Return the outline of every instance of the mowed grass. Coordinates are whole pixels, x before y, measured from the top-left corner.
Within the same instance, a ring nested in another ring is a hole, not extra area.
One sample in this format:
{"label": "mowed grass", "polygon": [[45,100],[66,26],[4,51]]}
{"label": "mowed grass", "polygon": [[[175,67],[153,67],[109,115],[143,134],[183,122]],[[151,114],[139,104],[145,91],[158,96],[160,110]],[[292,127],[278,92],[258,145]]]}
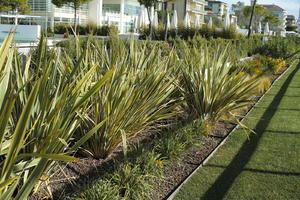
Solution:
{"label": "mowed grass", "polygon": [[291,66],[288,70],[273,86],[270,90],[247,117],[244,123],[255,130],[256,134],[251,135],[249,139],[241,129],[237,129],[228,139],[208,163],[195,174],[183,187],[175,197],[176,200],[197,200],[201,199],[214,200],[226,199],[237,200],[299,200],[300,198],[300,69],[300,63]]}

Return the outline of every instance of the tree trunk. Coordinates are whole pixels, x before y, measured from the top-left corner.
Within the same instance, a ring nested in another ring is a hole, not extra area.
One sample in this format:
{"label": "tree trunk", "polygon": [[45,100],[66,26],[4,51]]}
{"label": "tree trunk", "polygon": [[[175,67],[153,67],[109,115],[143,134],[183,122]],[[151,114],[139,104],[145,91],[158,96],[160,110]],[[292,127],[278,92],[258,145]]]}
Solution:
{"label": "tree trunk", "polygon": [[252,22],[255,10],[256,2],[256,0],[254,0],[253,6],[250,19],[248,30],[248,38],[250,38],[252,29]]}
{"label": "tree trunk", "polygon": [[147,8],[148,13],[149,25],[149,40],[152,40],[152,33],[153,35],[152,31],[153,33],[152,24],[151,13],[150,12],[152,9]]}
{"label": "tree trunk", "polygon": [[161,20],[162,24],[165,22],[165,16],[164,12],[165,8],[165,4],[164,3],[160,4],[162,5],[161,9],[162,13],[161,12],[162,20],[161,18],[162,22]]}
{"label": "tree trunk", "polygon": [[168,19],[167,14],[168,16],[168,5],[166,1],[165,3],[165,7],[164,5],[166,17],[165,18],[165,41],[167,41],[168,37],[168,26],[167,28]]}
{"label": "tree trunk", "polygon": [[78,6],[75,2],[74,5],[74,31],[76,35],[77,33],[77,16]]}

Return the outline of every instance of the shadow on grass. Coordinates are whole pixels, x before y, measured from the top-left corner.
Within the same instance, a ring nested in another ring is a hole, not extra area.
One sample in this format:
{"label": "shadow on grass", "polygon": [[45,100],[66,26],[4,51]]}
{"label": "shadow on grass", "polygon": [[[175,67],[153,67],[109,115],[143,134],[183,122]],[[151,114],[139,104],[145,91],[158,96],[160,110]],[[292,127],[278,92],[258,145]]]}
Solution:
{"label": "shadow on grass", "polygon": [[235,156],[230,163],[223,172],[206,192],[200,199],[215,200],[222,200],[236,179],[243,170],[246,165],[250,160],[257,147],[262,136],[275,113],[277,109],[276,109],[279,105],[293,78],[299,69],[300,65],[299,63],[298,66],[291,72],[282,85],[280,89],[268,107],[261,118],[265,120],[260,120],[257,124],[254,130],[255,130],[256,134],[252,134],[249,140],[245,141],[239,151]]}
{"label": "shadow on grass", "polygon": [[[280,111],[300,111],[300,109],[295,109],[281,108],[270,108],[270,110],[273,109],[271,110]],[[269,107],[258,107],[260,106],[256,107],[256,108],[265,109],[269,109]]]}
{"label": "shadow on grass", "polygon": [[[300,172],[287,172],[275,171],[259,169],[245,168],[244,167],[243,171],[247,171],[257,173],[271,174],[275,175],[292,176],[300,176]],[[217,165],[209,164],[207,165],[205,166],[207,167],[209,167],[224,168],[225,170],[226,166]]]}
{"label": "shadow on grass", "polygon": [[296,86],[291,86],[288,88],[295,89],[300,89],[300,87]]}
{"label": "shadow on grass", "polygon": [[[284,95],[284,97],[295,98],[300,98],[300,96],[294,95]],[[274,94],[267,94],[264,96],[274,96]]]}
{"label": "shadow on grass", "polygon": [[288,134],[295,135],[300,134],[300,132],[290,131],[283,131],[279,130],[279,131],[270,130],[266,130],[264,131],[269,133],[284,134]]}

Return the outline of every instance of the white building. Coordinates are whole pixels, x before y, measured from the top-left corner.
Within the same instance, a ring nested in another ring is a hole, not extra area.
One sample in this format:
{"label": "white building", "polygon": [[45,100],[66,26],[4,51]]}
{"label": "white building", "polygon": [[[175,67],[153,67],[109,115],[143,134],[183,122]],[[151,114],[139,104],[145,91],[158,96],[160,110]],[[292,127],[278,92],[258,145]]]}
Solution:
{"label": "white building", "polygon": [[224,2],[216,0],[208,0],[207,3],[206,10],[208,14],[209,15],[213,15],[219,17],[220,19],[224,18],[224,17],[228,12],[228,4]]}
{"label": "white building", "polygon": [[205,7],[207,3],[205,0],[169,0],[167,2],[169,10],[171,10],[173,13],[175,9],[176,10],[179,22],[183,22],[185,18],[186,14],[188,13],[191,24],[196,24],[196,22],[198,19],[200,24],[204,24],[204,17],[206,13],[205,11]]}
{"label": "white building", "polygon": [[269,4],[271,5],[261,5],[265,8],[268,9],[270,13],[278,17],[280,21],[280,24],[275,26],[274,28],[273,26],[274,31],[279,31],[277,32],[284,31],[285,31],[286,27],[287,12],[282,8],[274,4]]}
{"label": "white building", "polygon": [[298,30],[297,30],[299,34],[300,32],[300,7],[299,9],[299,14],[297,23],[298,25]]}
{"label": "white building", "polygon": [[[129,32],[133,29],[135,20],[140,13],[142,9],[140,5],[137,0],[94,0],[87,4],[81,6],[78,12],[77,21],[80,24],[84,24],[91,23],[95,24],[99,26],[104,25],[116,25],[119,29],[121,33]],[[57,8],[56,6],[51,3],[51,0],[28,0],[29,5],[31,5],[32,9],[31,15],[40,17],[32,20],[36,23],[39,24],[43,27],[53,28],[55,24],[70,23],[74,23],[74,11],[70,6],[65,6],[61,8]]]}

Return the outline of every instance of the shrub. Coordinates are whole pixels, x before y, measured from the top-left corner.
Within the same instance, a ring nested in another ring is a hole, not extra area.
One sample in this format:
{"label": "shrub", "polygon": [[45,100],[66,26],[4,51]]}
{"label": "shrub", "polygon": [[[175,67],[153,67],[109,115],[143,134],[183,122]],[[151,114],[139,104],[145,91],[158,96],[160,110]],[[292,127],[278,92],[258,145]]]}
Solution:
{"label": "shrub", "polygon": [[153,185],[155,179],[162,177],[163,173],[163,163],[160,158],[160,155],[148,149],[142,147],[138,147],[130,150],[128,159],[125,160],[124,163],[117,163],[121,165],[118,165],[113,172],[108,172],[99,180],[93,183],[84,184],[78,189],[82,191],[74,196],[78,196],[77,200],[82,199],[86,200],[103,199],[122,199],[126,200],[137,199],[151,199],[151,195],[153,191],[152,185]]}
{"label": "shrub", "polygon": [[[236,29],[233,27],[228,28],[230,29],[222,29],[210,28],[204,24],[201,28],[197,28],[193,27],[187,28],[180,24],[177,29],[172,29],[168,30],[168,37],[169,39],[180,38],[184,40],[187,40],[195,37],[196,36],[201,36],[207,38],[215,38],[234,39],[238,39],[243,37],[241,35],[237,33]],[[159,26],[154,28],[153,29],[153,40],[164,40],[165,36],[165,30],[163,26]],[[140,29],[140,39],[146,39],[149,34],[149,31],[147,27],[144,27]]]}
{"label": "shrub", "polygon": [[193,118],[199,118],[205,121],[209,124],[212,124],[221,119],[231,118],[235,119],[234,115],[234,111],[250,104],[252,95],[254,94],[255,80],[246,76],[239,71],[235,70],[233,64],[228,62],[228,58],[226,55],[227,48],[221,50],[220,47],[216,49],[214,53],[209,52],[208,47],[201,50],[195,48],[186,48],[182,50],[184,53],[183,57],[184,61],[180,69],[180,78],[178,82],[180,92],[181,91],[187,106],[185,109]]}
{"label": "shrub", "polygon": [[[87,24],[86,26],[78,25],[77,26],[76,30],[78,35],[86,35],[90,34],[100,36],[104,36],[115,35],[119,33],[119,31],[117,27],[113,25],[109,26],[104,26],[98,27],[94,24]],[[56,24],[54,27],[54,33],[57,34],[65,34],[65,33],[69,34],[73,34],[73,33],[75,30],[75,28],[68,24]]]}
{"label": "shrub", "polygon": [[133,199],[151,199],[150,196],[152,191],[152,187],[149,183],[149,178],[151,178],[151,174],[145,174],[143,173],[138,165],[124,164],[119,168],[117,172],[113,174],[111,178],[112,182],[113,183],[119,187],[119,194],[121,198],[128,199],[128,200]]}
{"label": "shrub", "polygon": [[257,55],[239,64],[238,68],[240,68],[246,73],[253,77],[257,77],[258,81],[258,92],[263,92],[270,87],[271,83],[271,77],[276,74],[283,70],[283,68],[287,66],[287,64],[285,60],[281,58],[277,59],[270,57],[263,56],[259,55]]}
{"label": "shrub", "polygon": [[254,54],[258,54],[274,58],[287,58],[291,55],[296,51],[300,49],[297,49],[298,46],[297,43],[289,38],[275,37],[273,37],[266,41],[261,45],[257,46],[253,51],[252,53]]}
{"label": "shrub", "polygon": [[[71,144],[74,132],[80,123],[80,116],[85,114],[83,108],[88,99],[99,90],[112,75],[112,71],[110,71],[101,78],[93,82],[87,81],[95,69],[87,62],[82,59],[75,63],[67,54],[62,56],[56,51],[47,51],[46,41],[42,38],[36,54],[34,61],[29,58],[21,60],[14,49],[9,48],[14,35],[10,35],[4,42],[0,49],[0,68],[1,73],[0,86],[1,90],[0,97],[0,144],[1,150],[0,161],[0,199],[27,199],[33,188],[37,186],[43,174],[47,172],[48,168],[53,166],[55,160],[70,162],[79,160],[67,155],[75,150],[87,140],[91,134],[101,127],[101,123],[92,128],[85,137],[81,138]],[[86,51],[79,54],[84,59],[90,58]]]}
{"label": "shrub", "polygon": [[169,76],[172,69],[171,64],[175,58],[171,52],[169,56],[162,57],[156,52],[160,51],[154,47],[148,54],[146,46],[140,48],[132,41],[128,49],[123,40],[115,38],[111,38],[109,43],[101,48],[93,48],[93,52],[87,49],[94,59],[89,61],[98,67],[93,79],[98,80],[107,69],[116,68],[112,78],[94,98],[90,99],[90,102],[86,109],[89,114],[84,117],[85,124],[81,126],[81,130],[77,134],[81,137],[92,127],[105,119],[105,124],[83,147],[87,153],[97,158],[106,158],[117,146],[122,145],[126,149],[126,141],[130,138],[144,131],[149,130],[155,125],[154,122],[170,117],[176,100],[169,99],[174,90],[173,81]]}
{"label": "shrub", "polygon": [[112,182],[110,179],[104,179],[93,183],[89,183],[83,186],[85,189],[78,195],[79,197],[73,199],[78,200],[94,200],[98,199],[105,200],[115,200],[120,199],[119,192],[119,186],[113,183]]}
{"label": "shrub", "polygon": [[155,150],[159,155],[160,153],[161,157],[168,160],[177,158],[183,153],[184,153],[187,148],[193,145],[197,144],[197,139],[201,137],[201,136],[204,132],[203,124],[200,120],[196,120],[185,124],[179,125],[174,128],[171,128],[168,132],[164,133],[163,133],[162,137],[159,141],[155,146]]}
{"label": "shrub", "polygon": [[248,59],[239,64],[239,67],[243,69],[243,71],[247,73],[252,76],[262,76],[260,75],[270,76],[274,75],[280,72],[283,68],[287,66],[287,64],[285,60],[281,58],[277,59],[270,57],[263,56],[259,55],[257,55],[249,59]]}
{"label": "shrub", "polygon": [[125,157],[125,160],[135,165],[139,165],[144,172],[148,172],[158,177],[161,177],[162,175],[160,170],[164,167],[164,165],[159,165],[164,163],[159,162],[162,158],[162,157],[159,153],[155,152],[153,147],[154,143],[148,142],[142,143],[138,143],[131,146],[127,153]]}

